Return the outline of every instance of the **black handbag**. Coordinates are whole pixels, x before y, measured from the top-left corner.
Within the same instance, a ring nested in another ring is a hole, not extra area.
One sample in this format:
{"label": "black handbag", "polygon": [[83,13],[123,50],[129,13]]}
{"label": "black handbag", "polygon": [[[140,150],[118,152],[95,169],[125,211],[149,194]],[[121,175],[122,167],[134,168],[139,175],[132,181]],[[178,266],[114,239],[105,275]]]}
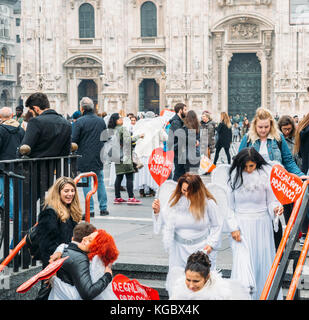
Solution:
{"label": "black handbag", "polygon": [[31,228],[26,236],[25,241],[26,239],[26,245],[31,256],[33,260],[39,260],[41,259],[40,254],[39,244],[38,225],[36,224]]}

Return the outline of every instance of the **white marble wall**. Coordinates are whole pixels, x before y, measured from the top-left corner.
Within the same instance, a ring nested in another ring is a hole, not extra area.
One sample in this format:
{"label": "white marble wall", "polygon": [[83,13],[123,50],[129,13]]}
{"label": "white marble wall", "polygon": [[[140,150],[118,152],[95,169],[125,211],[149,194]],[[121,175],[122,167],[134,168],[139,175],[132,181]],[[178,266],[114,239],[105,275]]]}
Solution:
{"label": "white marble wall", "polygon": [[[234,52],[256,52],[262,67],[262,103],[275,112],[301,115],[308,111],[309,99],[306,89],[309,84],[309,44],[308,40],[309,26],[289,26],[289,1],[265,0],[153,0],[157,7],[158,34],[155,39],[141,39],[140,34],[140,7],[145,0],[115,0],[111,1],[95,0],[72,0],[68,1],[56,0],[28,0],[22,2],[22,93],[25,98],[34,91],[41,90],[48,94],[52,104],[59,112],[73,114],[78,102],[77,87],[82,79],[94,79],[98,88],[99,111],[113,112],[121,110],[138,112],[138,86],[144,78],[154,78],[160,87],[160,108],[167,104],[171,106],[180,101],[186,102],[190,108],[200,112],[206,108],[216,114],[227,109],[227,67]],[[95,38],[89,43],[81,43],[79,38],[78,9],[83,2],[91,3],[95,9]],[[235,38],[229,33],[231,24],[238,22],[256,24],[259,31],[257,37],[240,34]],[[93,66],[79,65],[75,60],[81,57],[90,57],[94,62]],[[146,65],[141,62],[140,57],[153,57],[152,64]]]}

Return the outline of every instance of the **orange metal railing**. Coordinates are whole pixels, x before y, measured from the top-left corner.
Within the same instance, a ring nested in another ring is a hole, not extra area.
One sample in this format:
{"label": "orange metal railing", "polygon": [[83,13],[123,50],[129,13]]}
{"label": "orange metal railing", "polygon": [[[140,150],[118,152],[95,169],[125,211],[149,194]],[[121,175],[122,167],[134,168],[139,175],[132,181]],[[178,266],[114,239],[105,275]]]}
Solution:
{"label": "orange metal railing", "polygon": [[275,258],[268,276],[264,287],[260,297],[260,300],[266,300],[270,289],[272,285],[274,277],[278,268],[283,252],[286,246],[287,241],[294,224],[300,208],[305,193],[309,182],[307,179],[303,184],[301,193],[293,208],[290,218],[286,227],[276,254]]}
{"label": "orange metal railing", "polygon": [[82,173],[77,176],[74,180],[75,184],[77,184],[80,180],[81,179],[85,177],[93,177],[94,181],[92,190],[89,191],[86,196],[85,201],[85,220],[86,222],[90,222],[90,200],[93,194],[96,193],[98,186],[98,180],[96,174],[93,172],[89,172],[87,173]]}
{"label": "orange metal railing", "polygon": [[304,244],[295,270],[289,289],[286,298],[286,300],[291,300],[294,298],[295,292],[296,291],[299,279],[302,272],[303,266],[304,265],[308,250],[309,246],[309,230],[308,230]]}
{"label": "orange metal railing", "polygon": [[[94,181],[93,188],[87,193],[85,201],[85,221],[90,222],[90,200],[92,195],[97,191],[98,183],[97,177],[95,173],[94,172],[90,172],[86,173],[82,173],[76,177],[75,177],[74,181],[76,185],[82,177],[93,177]],[[0,272],[7,266],[18,253],[26,243],[26,236],[24,236],[24,237],[18,244],[2,262],[0,265]]]}

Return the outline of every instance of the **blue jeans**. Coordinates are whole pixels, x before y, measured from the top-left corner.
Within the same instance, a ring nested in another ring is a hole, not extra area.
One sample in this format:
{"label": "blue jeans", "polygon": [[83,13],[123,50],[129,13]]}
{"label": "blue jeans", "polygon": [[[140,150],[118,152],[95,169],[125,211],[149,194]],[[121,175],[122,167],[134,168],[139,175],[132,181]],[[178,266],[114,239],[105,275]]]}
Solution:
{"label": "blue jeans", "polygon": [[[100,211],[108,209],[107,208],[107,195],[104,183],[104,177],[103,170],[98,170],[100,171],[93,171],[97,176],[98,181],[97,198],[98,196],[99,207]],[[91,180],[92,182],[92,176],[91,178],[90,176],[89,187],[83,187],[83,190],[85,198],[86,198],[87,193],[92,190],[92,185]],[[94,212],[94,202],[92,197],[91,196],[90,203],[90,212]],[[87,178],[82,178],[82,182],[87,182]]]}
{"label": "blue jeans", "polygon": [[[9,200],[9,217],[12,221],[14,218],[14,196],[13,185],[13,181],[10,177],[9,182],[9,191],[10,195]],[[22,215],[21,207],[22,201],[22,191],[21,193],[22,188],[22,184],[20,181],[18,184],[19,192],[20,190],[19,197],[19,233],[18,231],[19,237],[19,242],[21,239],[21,235]],[[0,176],[0,195],[1,193],[0,200],[0,207],[4,208],[5,203],[4,202],[4,178]],[[13,239],[10,244],[10,249],[13,249]]]}

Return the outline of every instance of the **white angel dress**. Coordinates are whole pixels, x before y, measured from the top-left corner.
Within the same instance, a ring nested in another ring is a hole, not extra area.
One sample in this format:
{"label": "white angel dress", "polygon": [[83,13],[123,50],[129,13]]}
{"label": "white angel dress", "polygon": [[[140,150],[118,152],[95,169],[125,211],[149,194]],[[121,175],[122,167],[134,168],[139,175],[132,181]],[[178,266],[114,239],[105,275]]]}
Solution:
{"label": "white angel dress", "polygon": [[[242,186],[233,191],[229,185],[227,189],[227,196],[229,208],[227,222],[231,232],[240,229],[241,237],[244,241],[241,245],[232,239],[233,261],[231,279],[238,279],[244,283],[248,283],[248,275],[242,272],[244,263],[251,264],[252,271],[255,281],[256,288],[253,293],[253,299],[259,299],[275,257],[276,252],[274,240],[273,223],[276,218],[273,211],[275,207],[280,205],[273,192],[270,185],[269,171],[266,167],[265,169],[255,170],[251,173],[243,172],[243,182]],[[280,292],[278,299],[283,298]]]}
{"label": "white angel dress", "polygon": [[[76,287],[62,281],[56,276],[54,276],[51,281],[52,288],[49,296],[48,300],[82,300],[76,288]],[[101,259],[97,256],[98,255],[94,256],[89,265],[90,275],[93,283],[97,282],[105,273],[105,267]],[[110,282],[108,286],[97,296],[92,300],[118,300],[117,296],[114,293],[112,289],[112,282]]]}
{"label": "white angel dress", "polygon": [[[223,219],[222,215],[218,213],[218,207],[214,200],[207,200],[204,217],[201,221],[196,221],[189,211],[190,201],[184,196],[181,197],[176,205],[172,207],[169,206],[168,201],[170,194],[169,186],[176,187],[176,183],[172,181],[168,180],[160,188],[159,197],[161,209],[158,216],[153,213],[153,228],[155,235],[162,231],[163,239],[163,244],[165,249],[169,254],[169,270],[176,266],[185,268],[187,262],[187,258],[194,252],[201,250],[207,245],[212,247],[213,251],[208,255],[211,261],[211,269],[214,270],[216,266],[216,250],[219,249],[221,242],[221,234],[223,226]],[[166,289],[170,291],[170,272],[168,272],[166,283]]]}
{"label": "white angel dress", "polygon": [[226,279],[222,277],[220,273],[216,270],[210,271],[210,277],[207,281],[203,288],[198,291],[194,292],[188,288],[185,282],[185,273],[184,268],[174,267],[171,271],[171,293],[169,299],[172,300],[249,300],[251,299],[250,295],[244,286],[240,282],[236,280]]}

